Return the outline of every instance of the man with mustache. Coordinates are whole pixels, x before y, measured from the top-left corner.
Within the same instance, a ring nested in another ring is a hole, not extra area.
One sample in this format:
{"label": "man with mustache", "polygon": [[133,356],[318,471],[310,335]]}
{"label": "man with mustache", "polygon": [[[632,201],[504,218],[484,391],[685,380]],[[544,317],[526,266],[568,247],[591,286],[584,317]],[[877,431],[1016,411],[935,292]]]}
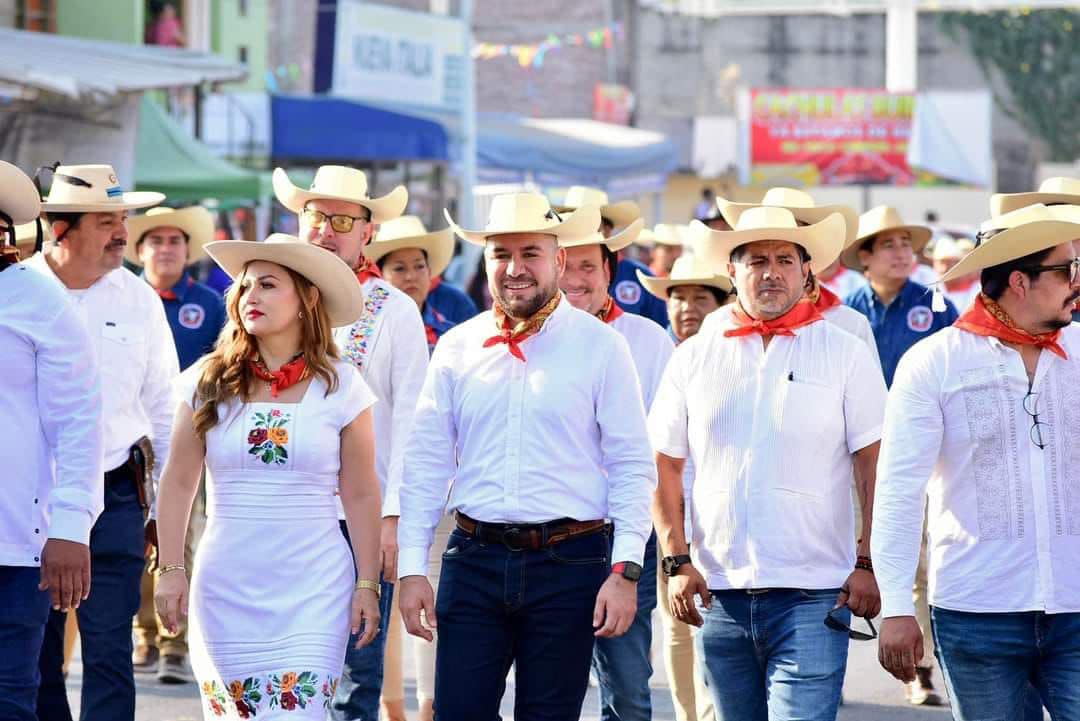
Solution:
{"label": "man with mustache", "polygon": [[[577,719],[585,695],[595,639],[622,636],[634,621],[645,545],[650,533],[649,506],[655,479],[638,379],[627,343],[618,332],[567,302],[557,286],[567,258],[561,243],[593,236],[601,220],[596,206],[583,206],[561,220],[541,194],[522,193],[495,196],[485,230],[465,230],[448,220],[461,239],[482,246],[494,308],[448,331],[435,346],[406,453],[401,499],[400,606],[408,632],[429,640],[437,624],[435,711],[441,721],[496,719],[510,666],[516,667],[515,717],[522,719]],[[429,547],[444,508],[455,511],[457,524],[443,556],[437,603],[426,576]]]}

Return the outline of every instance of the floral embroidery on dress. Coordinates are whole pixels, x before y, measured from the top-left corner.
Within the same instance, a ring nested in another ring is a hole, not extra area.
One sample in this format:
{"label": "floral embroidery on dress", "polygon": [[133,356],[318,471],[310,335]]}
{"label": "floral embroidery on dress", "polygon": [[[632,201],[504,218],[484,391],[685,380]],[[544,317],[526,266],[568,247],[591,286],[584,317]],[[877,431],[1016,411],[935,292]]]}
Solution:
{"label": "floral embroidery on dress", "polygon": [[283,710],[290,711],[298,708],[304,709],[315,698],[318,675],[312,671],[305,671],[300,673],[292,672],[287,672],[280,675],[274,674],[269,675],[266,688],[269,698],[269,709],[280,705]]}
{"label": "floral embroidery on dress", "polygon": [[381,311],[390,293],[385,287],[375,285],[365,296],[364,308],[359,320],[350,327],[348,337],[342,347],[342,356],[362,371],[370,349],[371,336],[375,328],[378,315]]}
{"label": "floral embroidery on dress", "polygon": [[258,707],[263,698],[260,690],[261,680],[256,677],[249,677],[242,681],[234,680],[228,684],[229,693],[240,717],[245,719],[257,715]]}
{"label": "floral embroidery on dress", "polygon": [[323,704],[323,708],[330,709],[333,698],[335,694],[339,679],[336,677],[329,677],[322,685]]}
{"label": "floral embroidery on dress", "polygon": [[286,449],[289,439],[289,434],[286,428],[292,416],[277,409],[267,412],[258,412],[254,413],[251,420],[254,426],[248,433],[247,441],[250,446],[248,453],[258,458],[268,465],[276,464],[283,465],[287,463],[288,453]]}
{"label": "floral embroidery on dress", "polygon": [[228,698],[223,687],[215,681],[206,681],[202,683],[201,690],[206,699],[212,713],[216,716],[224,716],[229,703]]}

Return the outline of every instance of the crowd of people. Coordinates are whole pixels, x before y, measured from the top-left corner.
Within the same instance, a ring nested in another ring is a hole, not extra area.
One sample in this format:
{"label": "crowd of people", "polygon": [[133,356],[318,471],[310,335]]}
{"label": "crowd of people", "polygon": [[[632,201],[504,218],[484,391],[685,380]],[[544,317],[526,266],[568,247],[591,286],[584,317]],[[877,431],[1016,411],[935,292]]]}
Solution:
{"label": "crowd of people", "polygon": [[[55,165],[48,193],[15,166],[0,162],[0,353],[6,372],[0,408],[12,435],[0,455],[13,480],[0,503],[0,719],[71,721],[64,670],[76,632],[82,640],[81,720],[135,719],[135,673],[198,686],[205,718],[404,719],[403,644],[413,642],[420,718],[458,721],[496,718],[513,667],[516,719],[577,720],[594,675],[603,719],[651,719],[652,612],[661,607],[663,659],[679,721],[835,720],[851,641],[877,641],[879,660],[915,705],[950,704],[956,720],[1080,720],[1080,261],[1080,180],[1055,177],[1031,193],[994,195],[988,219],[973,240],[938,234],[883,205],[861,214],[790,188],[772,188],[758,204],[707,197],[688,226],[645,227],[638,207],[593,188],[572,187],[560,206],[530,191],[495,196],[484,227],[431,230],[410,214],[403,186],[377,197],[357,168],[324,165],[305,189],[275,170],[274,195],[298,220],[298,235],[215,241],[213,217],[200,207],[167,208],[162,193],[125,191],[110,165]],[[481,247],[490,309],[441,279],[457,241]],[[232,281],[224,295],[195,279],[195,264],[211,264]]]}

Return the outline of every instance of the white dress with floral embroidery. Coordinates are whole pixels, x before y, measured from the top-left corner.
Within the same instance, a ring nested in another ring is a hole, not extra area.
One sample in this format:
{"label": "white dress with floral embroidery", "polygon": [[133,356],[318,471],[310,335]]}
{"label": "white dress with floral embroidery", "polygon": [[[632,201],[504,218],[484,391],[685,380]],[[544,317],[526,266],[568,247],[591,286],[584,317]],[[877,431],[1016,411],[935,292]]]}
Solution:
{"label": "white dress with floral embroidery", "polygon": [[[327,397],[325,383],[314,377],[300,403],[236,403],[219,413],[222,421],[206,434],[207,524],[195,558],[190,597],[189,657],[201,690],[206,718],[325,718],[342,668],[349,631],[350,598],[355,576],[351,553],[339,527],[335,501],[340,465],[340,431],[376,400],[358,371],[348,362],[335,362],[340,387]],[[177,386],[183,400],[190,404],[201,367],[197,364],[180,376]]]}

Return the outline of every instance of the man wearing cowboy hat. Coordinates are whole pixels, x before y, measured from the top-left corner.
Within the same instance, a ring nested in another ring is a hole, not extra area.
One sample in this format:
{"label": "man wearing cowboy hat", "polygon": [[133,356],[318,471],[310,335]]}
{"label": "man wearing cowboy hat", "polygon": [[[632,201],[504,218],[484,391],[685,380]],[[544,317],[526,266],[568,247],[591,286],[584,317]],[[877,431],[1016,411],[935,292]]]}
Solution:
{"label": "man wearing cowboy hat", "polygon": [[[144,565],[143,512],[150,512],[145,531],[148,543],[154,541],[153,502],[145,486],[147,466],[151,466],[154,486],[167,457],[173,410],[171,383],[178,373],[178,363],[165,313],[152,288],[121,266],[128,237],[126,223],[129,210],[156,205],[165,197],[157,192],[124,192],[110,165],[56,166],[49,196],[42,204],[54,239],[49,247],[26,262],[70,295],[75,312],[90,333],[91,347],[100,362],[104,411],[105,506],[90,535],[93,594],[77,608],[84,667],[81,710],[82,719],[133,719],[135,700],[130,623],[139,606],[139,584]],[[62,673],[64,613],[53,610],[42,651],[38,715],[43,719],[70,719]],[[143,461],[150,447],[157,462]]]}
{"label": "man wearing cowboy hat", "polygon": [[91,528],[101,510],[102,482],[102,417],[100,377],[86,328],[75,315],[66,294],[58,286],[18,261],[7,245],[17,225],[35,227],[41,201],[33,182],[14,165],[0,161],[0,231],[6,236],[0,246],[0,351],[5,383],[0,399],[0,414],[10,435],[0,447],[0,463],[8,479],[0,504],[0,614],[0,718],[34,720],[39,680],[38,662],[50,607],[67,610],[85,601],[90,590],[91,562],[89,547]]}
{"label": "man wearing cowboy hat", "polygon": [[[704,260],[733,279],[738,301],[713,313],[697,335],[675,349],[649,416],[649,427],[661,479],[653,512],[674,612],[678,619],[701,627],[696,640],[719,721],[771,718],[835,719],[845,671],[849,634],[852,614],[872,619],[880,605],[868,548],[875,468],[886,391],[879,370],[866,344],[823,318],[804,290],[810,270],[835,258],[845,240],[845,219],[837,212],[814,224],[800,226],[789,209],[763,206],[742,211],[733,231],[702,231],[697,248]],[[690,499],[691,540],[684,536],[683,475],[688,456],[696,468]],[[851,494],[853,472],[863,511],[863,537],[856,545]]]}
{"label": "man wearing cowboy hat", "polygon": [[[382,279],[377,267],[364,254],[377,226],[402,215],[407,203],[407,191],[400,185],[384,196],[374,198],[369,195],[366,175],[361,170],[343,166],[320,166],[309,190],[296,187],[280,167],[272,174],[276,198],[286,207],[299,215],[299,239],[335,253],[355,271],[365,297],[365,313],[351,326],[335,329],[335,337],[343,357],[355,364],[380,402],[375,406],[376,468],[383,491],[381,633],[376,642],[357,650],[354,639],[350,641],[343,675],[330,713],[336,719],[377,719],[382,682],[386,632],[397,572],[397,531],[404,445],[428,362],[426,336],[416,302]],[[342,531],[349,536],[343,521]]]}
{"label": "man wearing cowboy hat", "polygon": [[999,215],[984,224],[980,244],[941,279],[945,282],[978,271],[983,292],[953,326],[917,345],[901,359],[889,396],[879,471],[879,494],[875,505],[873,551],[882,588],[883,614],[878,660],[898,679],[911,682],[926,645],[908,592],[918,563],[923,508],[927,505],[930,546],[930,599],[934,638],[956,720],[1023,718],[1029,684],[1033,684],[1054,719],[1080,719],[1080,588],[1075,570],[1080,566],[1080,513],[1070,495],[1080,482],[1076,453],[1080,446],[1080,326],[1071,323],[1071,311],[1080,296],[1080,261],[1072,244],[1080,237],[1080,207],[1036,204]]}
{"label": "man wearing cowboy hat", "polygon": [[[644,317],[623,312],[610,295],[609,290],[617,262],[617,253],[633,243],[642,229],[643,221],[638,218],[622,231],[606,238],[598,231],[583,238],[566,239],[560,242],[566,253],[565,268],[558,285],[571,305],[596,317],[608,324],[625,338],[630,348],[647,412],[674,346],[661,326]],[[625,634],[616,638],[597,639],[592,663],[600,688],[600,714],[602,719],[650,719],[652,710],[648,682],[651,675],[652,613],[656,606],[656,570],[657,556],[655,535],[651,533],[645,548],[643,570],[638,586],[638,609],[633,622]]]}
{"label": "man wearing cowboy hat", "polygon": [[[465,230],[448,220],[462,240],[482,245],[494,308],[450,330],[435,349],[422,393],[405,461],[401,532],[401,609],[408,632],[431,640],[429,626],[438,626],[435,708],[439,718],[449,721],[496,718],[511,663],[517,668],[516,715],[520,718],[577,719],[586,692],[594,640],[624,634],[637,614],[636,585],[650,528],[648,509],[655,479],[637,376],[627,342],[617,331],[568,303],[557,287],[567,252],[559,244],[595,234],[600,219],[597,207],[587,206],[560,217],[541,194],[522,193],[495,196],[485,230]],[[437,605],[426,575],[429,546],[444,507],[455,512],[457,523],[443,558]]]}
{"label": "man wearing cowboy hat", "polygon": [[661,223],[655,226],[653,231],[654,243],[652,261],[648,269],[657,277],[667,277],[670,273],[674,262],[684,254],[684,236],[688,230],[687,226]]}

